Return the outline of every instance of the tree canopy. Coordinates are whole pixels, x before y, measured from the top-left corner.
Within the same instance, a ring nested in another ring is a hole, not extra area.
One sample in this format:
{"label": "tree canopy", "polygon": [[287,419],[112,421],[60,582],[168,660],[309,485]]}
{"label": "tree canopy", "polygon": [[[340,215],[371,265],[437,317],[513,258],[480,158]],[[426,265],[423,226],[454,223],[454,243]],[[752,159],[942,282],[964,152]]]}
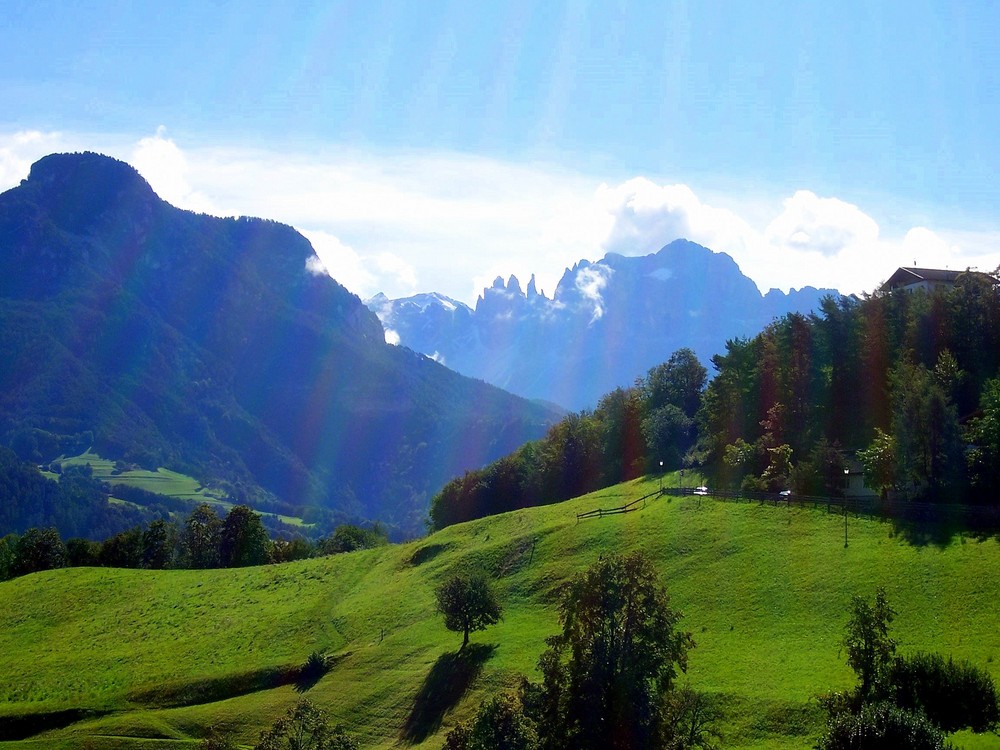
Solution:
{"label": "tree canopy", "polygon": [[431,502],[430,520],[436,530],[463,521],[515,509],[556,502],[658,470],[661,460],[668,469],[683,466],[697,438],[696,415],[708,373],[691,350],[682,349],[638,379],[633,387],[615,389],[600,399],[596,409],[568,415],[553,427],[542,440],[530,443],[480,470],[470,471],[446,484]]}
{"label": "tree canopy", "polygon": [[607,556],[569,583],[560,601],[559,614],[562,632],[548,640],[548,648],[538,662],[543,676],[543,694],[540,727],[545,748],[619,749],[656,748],[662,728],[661,698],[672,689],[679,670],[686,671],[688,652],[694,645],[691,635],[678,629],[680,615],[670,607],[666,591],[658,584],[653,566],[640,552],[626,556]]}
{"label": "tree canopy", "polygon": [[436,591],[437,607],[439,612],[444,615],[445,625],[450,630],[463,633],[462,650],[468,644],[470,632],[482,630],[500,620],[502,616],[502,610],[498,597],[486,576],[480,573],[467,574],[459,573],[451,576],[440,585]]}

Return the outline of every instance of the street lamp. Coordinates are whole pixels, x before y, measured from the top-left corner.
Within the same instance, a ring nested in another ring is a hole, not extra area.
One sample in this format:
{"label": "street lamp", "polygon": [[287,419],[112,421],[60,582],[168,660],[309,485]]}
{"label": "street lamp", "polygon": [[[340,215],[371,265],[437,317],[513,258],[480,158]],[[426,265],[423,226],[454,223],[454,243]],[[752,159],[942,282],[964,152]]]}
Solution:
{"label": "street lamp", "polygon": [[844,470],[845,478],[844,508],[844,524],[845,540],[844,544],[845,550],[848,546],[848,533],[847,510],[847,492],[849,481],[850,468],[845,466]]}
{"label": "street lamp", "polygon": [[661,459],[659,462],[660,470],[659,482],[660,494],[663,494],[663,467],[664,463]]}

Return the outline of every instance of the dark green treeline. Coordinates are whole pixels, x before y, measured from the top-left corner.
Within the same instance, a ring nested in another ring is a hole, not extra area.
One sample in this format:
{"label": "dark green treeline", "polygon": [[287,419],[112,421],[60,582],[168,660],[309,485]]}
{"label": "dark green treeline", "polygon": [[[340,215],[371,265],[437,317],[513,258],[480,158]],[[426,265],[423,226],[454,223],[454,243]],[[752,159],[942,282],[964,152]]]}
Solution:
{"label": "dark green treeline", "polygon": [[864,471],[866,483],[880,494],[940,502],[992,503],[1000,488],[1000,290],[993,276],[970,272],[960,275],[954,287],[932,291],[877,293],[863,297],[827,297],[812,315],[793,314],[777,320],[752,339],[730,340],[724,353],[713,357],[714,377],[706,386],[705,370],[690,351],[682,349],[631,387],[607,394],[593,411],[569,415],[544,437],[484,468],[451,481],[433,500],[430,515],[433,528],[517,508],[555,502],[656,470],[696,466],[716,485],[758,491],[843,495],[846,469]]}

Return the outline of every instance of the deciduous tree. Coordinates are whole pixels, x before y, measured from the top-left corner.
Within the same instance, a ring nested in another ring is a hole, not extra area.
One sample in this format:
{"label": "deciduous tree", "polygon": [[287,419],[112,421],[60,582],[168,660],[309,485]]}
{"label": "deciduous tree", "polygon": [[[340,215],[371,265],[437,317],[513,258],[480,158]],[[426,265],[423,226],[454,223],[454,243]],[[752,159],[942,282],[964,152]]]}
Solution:
{"label": "deciduous tree", "polygon": [[182,545],[186,566],[190,568],[202,569],[219,567],[219,551],[222,523],[212,506],[202,502],[190,514],[186,520],[182,536]]}
{"label": "deciduous tree", "polygon": [[863,467],[866,486],[879,492],[881,498],[885,500],[889,490],[894,489],[898,483],[898,477],[896,453],[896,443],[894,437],[880,429],[876,427],[875,437],[868,447],[858,452],[858,458]]}
{"label": "deciduous tree", "polygon": [[680,615],[670,607],[665,590],[658,584],[652,564],[641,554],[605,557],[569,584],[559,605],[562,632],[548,640],[549,647],[538,662],[544,678],[538,727],[545,747],[601,750],[654,748],[661,731],[661,696],[672,688],[678,670],[686,670],[688,650],[694,645],[690,634],[678,629]]}
{"label": "deciduous tree", "polygon": [[843,644],[846,650],[848,663],[860,679],[859,691],[861,699],[867,701],[883,695],[888,688],[887,682],[895,653],[896,641],[889,636],[889,628],[896,612],[889,606],[884,588],[879,587],[872,604],[861,596],[855,595],[852,600],[850,618],[847,624]]}
{"label": "deciduous tree", "polygon": [[230,510],[222,526],[220,534],[220,562],[225,567],[242,567],[266,564],[269,560],[270,540],[260,520],[260,516],[244,505],[237,505]]}
{"label": "deciduous tree", "polygon": [[42,529],[30,528],[18,540],[15,547],[12,569],[12,576],[18,576],[40,571],[64,567],[67,563],[68,554],[66,548],[55,528]]}
{"label": "deciduous tree", "polygon": [[463,633],[462,650],[468,644],[470,632],[482,630],[486,627],[499,621],[502,616],[502,609],[497,596],[488,579],[482,574],[460,574],[451,575],[437,590],[436,594],[438,611],[444,615],[446,627],[450,630]]}

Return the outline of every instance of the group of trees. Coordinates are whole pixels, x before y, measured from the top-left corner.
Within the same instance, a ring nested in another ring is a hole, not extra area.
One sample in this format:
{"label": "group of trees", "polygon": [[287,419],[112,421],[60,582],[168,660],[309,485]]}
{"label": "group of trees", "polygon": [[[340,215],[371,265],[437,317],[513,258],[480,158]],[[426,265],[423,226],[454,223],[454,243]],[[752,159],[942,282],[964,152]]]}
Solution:
{"label": "group of trees", "polygon": [[[446,737],[445,750],[679,750],[714,747],[716,710],[705,696],[676,684],[679,671],[686,671],[688,654],[695,645],[690,634],[679,629],[680,614],[673,610],[649,560],[640,553],[603,558],[564,587],[559,606],[560,632],[550,638],[538,664],[543,681],[535,684],[523,679],[518,689],[487,698],[473,718],[456,726]],[[870,750],[887,747],[906,747],[915,750],[945,750],[944,734],[968,728],[977,733],[995,731],[1000,721],[1000,701],[989,673],[966,662],[931,654],[899,655],[890,629],[895,615],[881,587],[871,603],[858,595],[853,598],[843,643],[848,663],[859,679],[853,690],[820,698],[829,715],[828,729],[817,745],[820,750]],[[486,578],[457,574],[438,587],[438,605],[450,630],[465,631],[464,649],[470,633],[498,620],[501,609]]]}
{"label": "group of trees", "polygon": [[825,298],[819,311],[808,316],[793,314],[774,322],[753,339],[727,342],[727,352],[712,359],[718,373],[706,390],[699,416],[700,440],[706,469],[718,482],[755,490],[793,489],[805,493],[837,493],[844,485],[836,478],[845,454],[856,453],[871,486],[884,495],[893,490],[930,500],[989,501],[1000,484],[1000,334],[1000,297],[994,280],[980,273],[961,274],[953,288],[930,291],[881,293],[861,299],[851,297]]}
{"label": "group of trees", "polygon": [[965,661],[946,660],[938,654],[899,655],[890,632],[895,613],[889,604],[884,589],[879,588],[872,603],[859,596],[853,598],[843,641],[848,663],[858,676],[858,684],[851,692],[827,695],[822,700],[829,713],[829,727],[818,746],[820,750],[865,750],[887,747],[907,747],[916,750],[942,750],[945,746],[943,734],[968,729],[979,733],[996,730],[1000,716],[996,688],[988,673]]}
{"label": "group of trees", "polygon": [[[523,679],[518,690],[494,696],[483,703],[474,718],[455,727],[446,737],[445,750],[680,750],[713,749],[712,712],[703,696],[676,685],[678,670],[686,671],[688,651],[695,646],[690,634],[679,629],[680,614],[671,608],[666,592],[658,582],[652,563],[640,552],[625,556],[606,556],[566,585],[559,603],[560,633],[546,640],[548,647],[538,662],[543,679],[538,685]],[[308,701],[301,701],[261,734],[256,750],[357,750],[357,741]],[[460,654],[468,643],[469,633],[483,629],[501,618],[501,605],[487,577],[477,573],[455,573],[437,587],[437,604],[448,628],[465,634]],[[201,750],[236,750],[232,736],[213,732],[201,742]]]}
{"label": "group of trees", "polygon": [[0,539],[0,580],[43,570],[65,567],[94,566],[155,569],[241,567],[288,561],[373,547],[389,543],[384,529],[377,524],[370,529],[348,524],[339,526],[334,533],[315,542],[301,537],[271,540],[259,515],[243,504],[234,506],[221,518],[209,504],[200,504],[191,511],[182,523],[160,519],[122,531],[101,542],[75,537],[64,542],[56,529],[29,529],[22,535],[10,534]]}
{"label": "group of trees", "polygon": [[94,477],[88,466],[68,467],[62,471],[59,482],[51,481],[39,471],[37,465],[23,461],[10,449],[0,446],[0,533],[12,532],[21,533],[30,528],[57,528],[66,537],[107,538],[118,532],[147,520],[150,515],[131,505],[108,504],[108,487]]}
{"label": "group of trees", "polygon": [[573,579],[564,589],[558,609],[561,632],[547,640],[547,648],[539,660],[542,683],[522,682],[518,690],[497,695],[484,702],[473,719],[458,725],[446,736],[445,750],[570,750],[623,750],[712,748],[711,711],[703,696],[676,685],[678,671],[686,671],[688,651],[695,645],[690,634],[679,629],[680,614],[673,609],[650,561],[639,552],[626,556],[607,556]]}
{"label": "group of trees", "polygon": [[659,469],[660,463],[671,468],[678,465],[694,444],[697,434],[695,419],[708,373],[690,349],[676,351],[667,362],[653,368],[631,388],[619,388],[603,397],[594,411],[571,414],[552,427],[544,439],[523,445],[520,449],[480,470],[471,471],[449,482],[432,500],[430,515],[431,527],[438,529],[458,522],[519,508],[556,502]]}
{"label": "group of trees", "polygon": [[1000,291],[992,277],[972,272],[959,275],[954,288],[823,299],[819,310],[809,315],[791,314],[773,322],[754,338],[727,341],[726,352],[711,359],[717,375],[708,384],[705,370],[689,350],[680,350],[630,388],[620,388],[604,396],[594,410],[571,414],[553,427],[545,438],[447,484],[432,501],[429,520],[433,528],[522,507],[559,501],[663,467],[672,470],[696,462],[713,484],[747,490],[835,496],[844,493],[844,468],[858,461],[869,485],[885,497],[891,492],[930,501],[992,502],[1000,490]]}

